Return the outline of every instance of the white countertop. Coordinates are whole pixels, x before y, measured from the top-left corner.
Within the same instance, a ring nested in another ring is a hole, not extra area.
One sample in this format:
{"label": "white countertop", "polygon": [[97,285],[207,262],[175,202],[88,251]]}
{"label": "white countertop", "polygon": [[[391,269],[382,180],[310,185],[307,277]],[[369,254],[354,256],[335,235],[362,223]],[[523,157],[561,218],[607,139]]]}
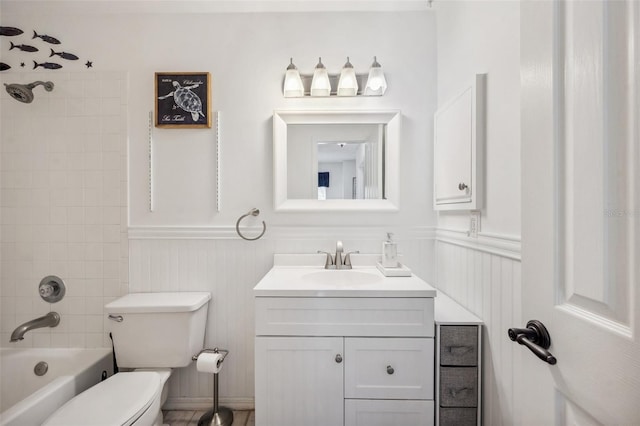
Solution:
{"label": "white countertop", "polygon": [[409,277],[386,277],[376,268],[375,262],[380,256],[372,255],[352,255],[353,270],[324,270],[325,255],[276,255],[274,259],[274,266],[260,281],[254,288],[254,296],[259,297],[388,297],[394,298],[411,297],[432,298],[437,296],[436,289],[421,279],[413,275]]}

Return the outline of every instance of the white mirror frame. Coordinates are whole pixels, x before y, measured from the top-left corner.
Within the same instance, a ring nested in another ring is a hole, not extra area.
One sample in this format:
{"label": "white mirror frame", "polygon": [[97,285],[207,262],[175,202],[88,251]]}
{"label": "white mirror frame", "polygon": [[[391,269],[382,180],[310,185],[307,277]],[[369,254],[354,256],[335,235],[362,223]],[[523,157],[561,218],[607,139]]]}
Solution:
{"label": "white mirror frame", "polygon": [[[354,211],[395,212],[399,210],[399,186],[400,162],[399,153],[401,118],[400,111],[395,110],[373,111],[302,111],[281,110],[273,112],[274,183],[274,209],[278,212],[311,212],[336,211],[345,212]],[[386,124],[385,153],[385,199],[350,200],[287,199],[288,176],[287,171],[287,126],[291,124]]]}

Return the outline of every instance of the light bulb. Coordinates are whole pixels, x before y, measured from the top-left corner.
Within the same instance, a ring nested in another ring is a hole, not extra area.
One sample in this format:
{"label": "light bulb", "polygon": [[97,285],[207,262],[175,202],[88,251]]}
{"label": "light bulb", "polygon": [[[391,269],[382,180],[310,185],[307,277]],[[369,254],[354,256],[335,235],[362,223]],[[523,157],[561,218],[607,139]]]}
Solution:
{"label": "light bulb", "polygon": [[304,89],[302,81],[299,73],[296,67],[293,63],[291,57],[290,64],[287,68],[285,78],[283,91],[284,93],[284,97],[304,97]]}
{"label": "light bulb", "polygon": [[343,67],[340,76],[338,84],[337,93],[338,96],[356,96],[358,89],[358,84],[355,71],[352,65],[349,60],[349,57],[347,57],[347,61]]}
{"label": "light bulb", "polygon": [[315,68],[312,80],[311,87],[311,96],[320,97],[324,97],[329,96],[331,91],[331,87],[329,78],[328,73],[325,67],[322,63],[319,57],[319,61]]}
{"label": "light bulb", "polygon": [[387,85],[385,76],[381,66],[377,61],[377,57],[374,57],[374,61],[370,69],[368,76],[367,82],[364,93],[366,95],[383,95],[387,89]]}

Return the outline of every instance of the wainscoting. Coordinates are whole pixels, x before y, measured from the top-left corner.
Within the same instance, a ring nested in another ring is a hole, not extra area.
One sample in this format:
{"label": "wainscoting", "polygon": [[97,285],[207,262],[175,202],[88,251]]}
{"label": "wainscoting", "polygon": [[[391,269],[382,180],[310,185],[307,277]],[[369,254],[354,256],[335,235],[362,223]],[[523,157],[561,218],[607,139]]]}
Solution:
{"label": "wainscoting", "polygon": [[483,396],[484,424],[493,425],[513,424],[520,403],[515,396],[514,388],[518,378],[520,358],[523,349],[509,340],[507,336],[507,328],[516,326],[520,327],[524,325],[524,320],[521,316],[521,284],[520,241],[518,237],[481,234],[478,239],[467,237],[465,232],[439,229],[436,233],[435,249],[436,253],[436,279],[438,290],[447,294],[483,320],[485,325],[483,339]]}
{"label": "wainscoting", "polygon": [[[386,228],[324,228],[269,227],[264,238],[251,242],[239,239],[232,227],[214,228],[130,228],[129,235],[130,292],[171,291],[209,291],[212,295],[208,317],[205,346],[218,347],[231,350],[220,374],[220,403],[235,410],[252,409],[254,398],[254,313],[252,288],[272,266],[274,253],[314,253],[318,250],[335,251],[336,240],[342,240],[346,251],[358,250],[362,253],[380,253]],[[213,376],[200,373],[192,366],[175,371],[171,379],[171,390],[165,410],[205,410],[211,407]],[[404,262],[419,276],[429,282],[434,282],[434,231],[432,227],[392,229]],[[253,230],[246,230],[248,236]]]}

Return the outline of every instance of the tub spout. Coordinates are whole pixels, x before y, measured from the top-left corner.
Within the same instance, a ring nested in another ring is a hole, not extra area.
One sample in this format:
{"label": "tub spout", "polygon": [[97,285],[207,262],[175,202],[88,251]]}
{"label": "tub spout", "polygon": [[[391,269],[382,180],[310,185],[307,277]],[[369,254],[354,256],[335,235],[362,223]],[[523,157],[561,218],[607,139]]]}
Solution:
{"label": "tub spout", "polygon": [[18,326],[13,332],[10,339],[11,342],[16,342],[23,339],[24,334],[28,331],[33,329],[47,327],[56,327],[60,321],[60,317],[58,313],[54,312],[49,312],[49,313],[41,317],[32,320]]}

